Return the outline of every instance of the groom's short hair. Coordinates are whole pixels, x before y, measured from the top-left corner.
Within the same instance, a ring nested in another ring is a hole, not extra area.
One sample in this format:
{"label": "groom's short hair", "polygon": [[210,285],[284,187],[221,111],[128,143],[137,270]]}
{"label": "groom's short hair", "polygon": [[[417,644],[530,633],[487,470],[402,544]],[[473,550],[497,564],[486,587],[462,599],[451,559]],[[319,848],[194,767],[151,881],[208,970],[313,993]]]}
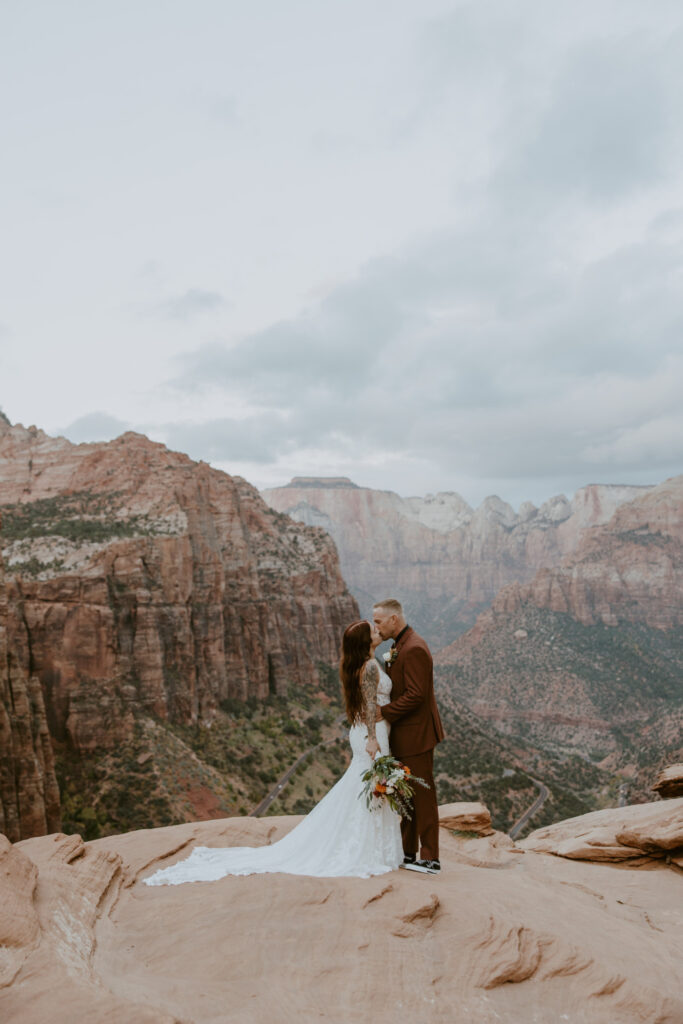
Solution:
{"label": "groom's short hair", "polygon": [[373,607],[376,608],[381,608],[390,614],[394,614],[400,617],[403,617],[403,609],[401,604],[397,599],[389,598],[375,603]]}

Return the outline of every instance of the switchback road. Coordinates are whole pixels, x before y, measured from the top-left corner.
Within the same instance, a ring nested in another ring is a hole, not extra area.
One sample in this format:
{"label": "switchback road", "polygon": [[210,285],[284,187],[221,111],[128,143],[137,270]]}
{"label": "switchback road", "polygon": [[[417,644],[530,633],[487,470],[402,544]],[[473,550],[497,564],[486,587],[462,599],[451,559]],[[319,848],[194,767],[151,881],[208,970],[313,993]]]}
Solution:
{"label": "switchback road", "polygon": [[[277,781],[275,785],[262,801],[251,811],[249,816],[262,816],[268,809],[272,803],[280,794],[283,789],[297,769],[309,756],[315,750],[335,742],[337,737],[331,739],[322,741],[312,746],[302,753]],[[341,715],[336,720],[334,724],[338,727],[345,719],[346,715]]]}
{"label": "switchback road", "polygon": [[549,795],[549,790],[543,783],[538,780],[532,778],[533,785],[538,788],[539,794],[533,804],[526,810],[512,827],[509,832],[510,837],[515,840],[532,816],[542,807]]}

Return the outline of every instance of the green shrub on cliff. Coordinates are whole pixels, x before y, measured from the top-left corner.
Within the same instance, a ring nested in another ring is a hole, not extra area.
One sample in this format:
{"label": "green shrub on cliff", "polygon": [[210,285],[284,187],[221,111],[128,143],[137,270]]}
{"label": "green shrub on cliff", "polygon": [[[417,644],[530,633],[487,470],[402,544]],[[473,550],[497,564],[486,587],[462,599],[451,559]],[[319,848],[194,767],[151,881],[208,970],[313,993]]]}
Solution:
{"label": "green shrub on cliff", "polygon": [[118,516],[115,509],[115,494],[93,495],[88,492],[79,492],[72,495],[61,495],[25,503],[0,506],[3,539],[7,541],[27,540],[48,537],[62,537],[74,543],[94,542],[98,543],[119,538],[154,534],[160,532],[147,517],[142,515]]}

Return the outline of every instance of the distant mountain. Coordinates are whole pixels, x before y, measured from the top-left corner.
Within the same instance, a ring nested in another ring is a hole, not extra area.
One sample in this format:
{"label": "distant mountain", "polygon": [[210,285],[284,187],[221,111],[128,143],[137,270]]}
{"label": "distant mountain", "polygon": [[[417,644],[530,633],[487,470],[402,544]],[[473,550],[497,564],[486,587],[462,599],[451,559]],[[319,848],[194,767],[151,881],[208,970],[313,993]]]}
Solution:
{"label": "distant mountain", "polygon": [[530,583],[506,586],[471,630],[437,655],[438,676],[448,691],[505,734],[561,754],[579,754],[633,779],[632,796],[642,797],[652,783],[657,765],[678,760],[683,756],[681,729],[683,710],[683,476],[665,482],[619,508],[608,523],[585,532],[576,551],[555,568],[540,570]]}
{"label": "distant mountain", "polygon": [[607,522],[619,506],[649,492],[650,488],[612,485],[590,485],[578,491],[571,502],[560,494],[538,508],[526,501],[517,513],[498,497],[489,497],[475,511],[457,494],[451,492],[405,499],[392,492],[359,487],[346,478],[295,478],[286,486],[262,491],[268,505],[298,521],[323,528],[333,537],[339,551],[341,570],[364,615],[369,617],[373,601],[392,595],[402,599],[411,622],[435,648],[444,647],[473,625],[478,614],[489,606],[500,589],[513,582],[529,583],[540,568],[558,565],[564,556],[576,549],[584,532]]}

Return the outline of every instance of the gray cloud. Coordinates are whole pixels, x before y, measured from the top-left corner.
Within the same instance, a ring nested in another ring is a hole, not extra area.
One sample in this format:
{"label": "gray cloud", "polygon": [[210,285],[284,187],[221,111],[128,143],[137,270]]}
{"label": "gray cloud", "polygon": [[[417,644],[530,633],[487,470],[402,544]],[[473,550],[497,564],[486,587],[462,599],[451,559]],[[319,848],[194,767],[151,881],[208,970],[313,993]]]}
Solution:
{"label": "gray cloud", "polygon": [[504,0],[481,0],[462,4],[426,22],[418,40],[420,76],[411,112],[399,122],[410,133],[424,131],[425,125],[438,119],[460,161],[454,175],[475,182],[471,197],[478,202],[477,187],[483,183],[489,204],[507,224],[515,221],[515,213],[525,220],[566,214],[566,203],[612,204],[679,173],[681,136],[678,98],[683,88],[683,14],[678,4],[665,0],[657,8],[656,18],[643,4],[605,2],[599,5],[580,0],[565,9],[536,0],[511,5]]}
{"label": "gray cloud", "polygon": [[337,392],[340,386],[352,388],[361,370],[376,372],[383,349],[406,331],[412,319],[410,312],[397,304],[396,296],[387,291],[381,275],[369,268],[367,276],[337,289],[317,306],[295,320],[278,323],[230,348],[215,343],[187,355],[182,361],[182,373],[174,383],[184,391],[203,387],[210,383],[232,387],[236,385],[257,404],[291,403],[295,397],[311,390],[324,393]]}
{"label": "gray cloud", "polygon": [[81,416],[58,432],[74,443],[108,441],[131,429],[130,424],[104,412],[98,411]]}
{"label": "gray cloud", "polygon": [[[169,11],[161,47],[154,12],[125,3],[108,26],[130,72],[122,90],[119,59],[103,65],[95,22],[80,21],[66,45],[79,67],[84,59],[102,86],[90,97],[82,94],[82,75],[61,75],[64,53],[32,47],[33,25],[17,6],[18,41],[5,55],[19,101],[8,120],[11,187],[4,218],[13,226],[4,275],[11,304],[2,310],[21,346],[0,345],[5,395],[59,423],[65,401],[77,416],[84,400],[147,424],[153,437],[257,480],[291,472],[342,473],[405,493],[440,487],[534,498],[596,479],[643,482],[681,469],[681,357],[683,242],[683,125],[677,108],[683,89],[683,10],[679,0],[579,0],[564,6],[541,0],[471,0],[383,5],[266,5],[267,17],[210,0],[204,20],[180,4]],[[94,412],[66,428],[77,439],[112,435],[126,424]],[[97,320],[101,348],[118,354],[105,375],[85,359]],[[71,196],[67,219],[45,197],[45,167],[51,188]],[[121,280],[132,253],[163,256]],[[177,282],[207,281],[207,288],[177,288]],[[59,389],[51,379],[67,366],[70,371]],[[39,381],[33,366],[49,366]]]}
{"label": "gray cloud", "polygon": [[683,317],[678,282],[683,265],[683,234],[676,243],[651,232],[637,245],[624,245],[606,257],[588,262],[563,259],[562,239],[552,238],[541,225],[520,239],[513,232],[497,241],[466,233],[446,233],[365,268],[363,273],[298,319],[276,325],[231,347],[209,345],[184,356],[185,373],[175,381],[176,388],[238,395],[260,410],[241,426],[220,420],[195,429],[199,447],[218,458],[266,462],[313,450],[341,458],[372,449],[416,460],[432,460],[440,469],[445,488],[461,477],[515,481],[566,480],[613,479],[615,472],[665,476],[683,466],[683,417],[680,411],[679,384],[683,370],[680,342]]}
{"label": "gray cloud", "polygon": [[213,96],[206,104],[210,117],[224,129],[229,129],[234,130],[242,125],[236,97],[233,95],[224,95]]}
{"label": "gray cloud", "polygon": [[294,440],[288,440],[286,422],[282,416],[274,415],[257,416],[240,419],[225,417],[199,423],[171,423],[156,429],[163,434],[166,444],[173,449],[185,452],[193,458],[216,462],[238,462],[267,463],[272,461],[282,452],[295,445]]}
{"label": "gray cloud", "polygon": [[613,203],[627,194],[668,176],[671,156],[672,124],[677,117],[677,99],[683,81],[679,70],[670,75],[665,63],[666,46],[632,35],[625,39],[612,36],[582,47],[568,56],[554,84],[546,107],[515,155],[501,166],[498,185],[508,200],[515,196],[557,202],[559,195],[582,196],[594,202]]}
{"label": "gray cloud", "polygon": [[[683,467],[683,422],[678,395],[682,372],[680,342],[683,314],[679,284],[683,263],[683,216],[659,202],[656,190],[669,179],[683,139],[674,108],[683,83],[681,12],[667,3],[655,32],[651,21],[640,31],[641,10],[632,4],[615,30],[615,9],[597,13],[586,5],[563,15],[534,0],[512,10],[499,0],[465,4],[426,25],[416,51],[422,75],[411,104],[396,112],[389,133],[394,140],[426,132],[433,121],[453,136],[453,153],[475,169],[465,192],[470,203],[454,227],[431,233],[362,268],[358,275],[302,314],[228,346],[215,343],[185,354],[177,389],[238,397],[252,405],[248,436],[258,438],[256,448],[229,431],[229,458],[286,464],[358,462],[360,467],[386,459],[433,466],[444,487],[497,481],[522,498],[566,480],[564,489],[596,479],[666,475]],[[607,244],[606,212],[638,199],[651,209],[649,226]],[[206,446],[224,430],[221,421],[202,427]]]}
{"label": "gray cloud", "polygon": [[190,288],[183,294],[169,298],[157,307],[157,311],[162,315],[171,319],[185,321],[208,312],[212,312],[225,306],[225,299],[220,293],[196,288]]}

